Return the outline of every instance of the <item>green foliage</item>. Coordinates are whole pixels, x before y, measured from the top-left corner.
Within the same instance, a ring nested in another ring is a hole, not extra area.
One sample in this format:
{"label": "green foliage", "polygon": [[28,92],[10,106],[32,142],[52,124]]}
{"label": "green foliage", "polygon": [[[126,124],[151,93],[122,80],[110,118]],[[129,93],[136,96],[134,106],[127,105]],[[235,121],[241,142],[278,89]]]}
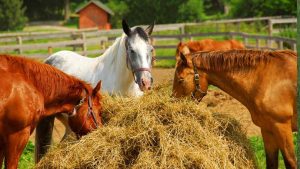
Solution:
{"label": "green foliage", "polygon": [[278,36],[283,37],[296,39],[297,33],[296,29],[288,28],[288,27],[283,29],[279,29],[279,33]]}
{"label": "green foliage", "polygon": [[245,17],[266,16],[292,15],[296,17],[296,1],[292,0],[253,0],[249,1],[241,0],[231,0],[230,7],[231,5],[230,16],[232,17],[236,17],[241,18]]}
{"label": "green foliage", "polygon": [[205,13],[208,15],[212,15],[223,14],[225,12],[224,9],[225,4],[225,0],[203,0]]}
{"label": "green foliage", "polygon": [[203,6],[203,2],[198,0],[188,0],[187,2],[180,5],[178,13],[179,13],[179,16],[177,21],[182,22],[192,21],[193,22],[198,22],[202,21],[204,17]]}
{"label": "green foliage", "polygon": [[[127,19],[130,25],[147,24],[151,23],[155,20],[156,22],[161,24],[166,23],[187,22],[196,21],[200,21],[204,15],[203,10],[202,0],[174,0],[170,1],[154,0],[123,0],[124,4],[120,3],[115,3],[116,6],[123,6],[127,5],[127,11],[124,10],[123,17]],[[110,1],[107,5],[110,6]]]}
{"label": "green foliage", "polygon": [[0,30],[6,30],[4,31],[13,30],[19,30],[23,29],[27,21],[27,19],[24,15],[25,8],[22,7],[23,1],[21,0],[0,0]]}
{"label": "green foliage", "polygon": [[65,0],[24,0],[24,6],[26,6],[27,10],[26,9],[26,14],[30,21],[52,20],[56,20],[63,19],[64,1]]}
{"label": "green foliage", "polygon": [[124,15],[129,12],[127,4],[123,1],[119,2],[118,0],[110,0],[106,5],[114,12],[114,16],[112,16],[110,22],[111,20],[111,25],[114,27],[121,27],[122,23],[121,22]]}

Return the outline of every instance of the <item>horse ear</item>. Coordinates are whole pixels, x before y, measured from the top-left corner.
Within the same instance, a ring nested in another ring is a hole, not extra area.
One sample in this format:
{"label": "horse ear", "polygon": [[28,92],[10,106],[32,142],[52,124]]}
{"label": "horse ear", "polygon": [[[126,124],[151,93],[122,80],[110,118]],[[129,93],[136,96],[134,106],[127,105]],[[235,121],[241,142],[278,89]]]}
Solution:
{"label": "horse ear", "polygon": [[149,35],[151,35],[152,34],[155,23],[155,21],[145,29],[145,32]]}
{"label": "horse ear", "polygon": [[181,52],[180,52],[179,56],[180,54],[180,59],[181,59],[183,64],[186,65],[187,65],[187,60],[185,55]]}
{"label": "horse ear", "polygon": [[101,79],[97,84],[95,88],[93,90],[93,96],[95,96],[101,89],[102,83]]}
{"label": "horse ear", "polygon": [[132,35],[131,34],[131,30],[126,21],[124,20],[126,19],[122,19],[122,26],[124,33],[128,36]]}
{"label": "horse ear", "polygon": [[180,60],[180,55],[181,51],[180,53],[180,47],[182,46],[183,42],[180,41],[177,46],[175,58],[176,58],[176,61]]}

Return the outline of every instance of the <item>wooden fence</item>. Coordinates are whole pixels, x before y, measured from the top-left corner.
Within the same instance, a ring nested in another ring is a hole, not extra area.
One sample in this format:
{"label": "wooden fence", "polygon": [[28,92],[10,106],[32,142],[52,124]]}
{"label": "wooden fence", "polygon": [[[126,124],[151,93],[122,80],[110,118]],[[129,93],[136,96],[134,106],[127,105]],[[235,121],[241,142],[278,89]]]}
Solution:
{"label": "wooden fence", "polygon": [[[174,49],[175,52],[177,42],[182,41],[201,38],[210,37],[218,37],[222,36],[231,39],[241,39],[247,48],[268,49],[284,49],[288,48],[292,50],[296,51],[296,40],[286,38],[269,36],[261,35],[254,35],[245,33],[235,32],[217,32],[213,33],[205,33],[191,34],[169,35],[153,35],[154,47],[156,49]],[[83,55],[87,55],[100,54],[104,52],[107,47],[107,44],[111,44],[112,41],[114,41],[115,37],[111,37],[103,36],[88,38],[89,34],[85,33],[81,33],[80,36],[76,36],[76,39],[72,40],[55,42],[44,43],[24,44],[21,43],[17,44],[0,46],[0,53],[9,53],[17,51],[18,54],[22,54],[32,50],[39,50],[43,49],[48,51],[44,53],[26,54],[26,56],[44,58],[48,56],[53,52],[53,48],[73,47],[73,50],[76,50],[76,48],[80,48],[82,50],[77,52]],[[171,43],[167,45],[158,45],[160,41],[166,41],[168,40],[176,40],[176,42]],[[99,49],[95,50],[87,50],[87,45],[99,45]],[[157,56],[158,59],[168,59],[174,56]]]}
{"label": "wooden fence", "polygon": [[[44,58],[50,55],[55,50],[53,49],[60,50],[66,49],[75,51],[83,55],[91,55],[103,53],[110,43],[111,44],[114,39],[122,34],[122,29],[106,30],[86,29],[84,30],[53,32],[29,32],[0,34],[0,53],[4,53],[23,54],[29,57],[35,57]],[[289,23],[294,23],[298,21],[294,18],[268,17],[263,17],[259,18],[247,18],[230,20],[214,21],[209,21],[201,23],[185,23],[157,25],[155,27],[155,32],[175,30],[177,35],[154,35],[153,39],[155,43],[154,47],[161,50],[166,49],[176,49],[176,41],[177,42],[190,39],[196,39],[208,37],[224,36],[228,38],[237,38],[243,41],[247,48],[272,49],[283,49],[288,48],[296,51],[296,40],[294,39],[261,35],[254,35],[245,33],[241,33],[238,29],[236,32],[219,32],[201,33],[189,34],[184,30],[188,26],[199,26],[212,23],[216,25],[233,23],[238,25],[243,22],[267,21],[269,24],[269,31],[272,32],[274,24]],[[166,45],[159,45],[161,41],[167,41],[170,40],[176,40],[175,43]],[[158,56],[158,58],[165,59],[172,57],[170,56]],[[87,48],[90,46],[98,46],[91,49]],[[80,48],[80,52],[76,50]]]}

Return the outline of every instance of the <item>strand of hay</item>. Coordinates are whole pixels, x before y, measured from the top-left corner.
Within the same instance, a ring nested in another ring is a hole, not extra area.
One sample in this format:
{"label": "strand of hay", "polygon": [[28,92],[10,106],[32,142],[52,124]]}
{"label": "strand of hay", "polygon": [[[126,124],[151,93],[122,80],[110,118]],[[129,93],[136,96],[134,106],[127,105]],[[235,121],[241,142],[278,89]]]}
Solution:
{"label": "strand of hay", "polygon": [[226,169],[235,168],[255,168],[255,162],[248,142],[245,135],[237,121],[225,116],[207,111],[204,103],[197,104],[190,100],[177,100],[170,97],[171,93],[170,85],[162,85],[157,87],[151,92],[139,99],[133,99],[105,96],[103,103],[104,108],[103,119],[105,126],[97,130],[77,141],[70,141],[54,146],[50,150],[37,166],[37,168],[64,168],[68,169],[81,168],[89,168],[93,169],[100,168],[131,168],[135,169],[140,168],[147,168],[151,169],[160,168],[205,168],[209,169],[222,168]]}

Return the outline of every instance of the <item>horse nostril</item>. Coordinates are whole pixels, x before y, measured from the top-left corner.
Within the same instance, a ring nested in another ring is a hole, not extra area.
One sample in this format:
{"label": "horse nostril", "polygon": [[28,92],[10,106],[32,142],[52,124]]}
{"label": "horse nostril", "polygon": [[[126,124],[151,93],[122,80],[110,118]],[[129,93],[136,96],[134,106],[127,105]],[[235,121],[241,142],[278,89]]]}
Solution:
{"label": "horse nostril", "polygon": [[146,86],[144,79],[142,77],[142,81],[141,79],[142,83],[143,84],[141,85]]}
{"label": "horse nostril", "polygon": [[148,90],[151,90],[151,87],[149,85]]}

